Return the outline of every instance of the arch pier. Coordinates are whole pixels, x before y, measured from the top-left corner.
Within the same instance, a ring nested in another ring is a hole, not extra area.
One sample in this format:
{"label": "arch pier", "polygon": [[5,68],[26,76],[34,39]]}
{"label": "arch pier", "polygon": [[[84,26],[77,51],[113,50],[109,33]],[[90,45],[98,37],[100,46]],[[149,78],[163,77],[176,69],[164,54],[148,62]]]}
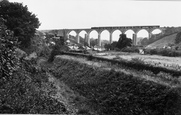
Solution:
{"label": "arch pier", "polygon": [[131,30],[134,32],[133,37],[133,45],[137,45],[137,35],[140,30],[145,30],[147,31],[149,36],[148,35],[148,39],[151,38],[152,34],[152,31],[156,30],[154,29],[159,29],[163,34],[164,29],[165,28],[163,28],[158,25],[154,26],[128,26],[112,27],[93,27],[86,29],[68,29],[58,30],[60,31],[64,31],[60,33],[64,33],[65,39],[69,39],[69,35],[72,31],[76,32],[76,42],[79,43],[80,43],[80,39],[79,36],[80,36],[79,34],[83,31],[87,32],[86,33],[85,36],[85,40],[88,44],[90,47],[90,34],[92,31],[96,31],[98,34],[98,38],[97,36],[98,42],[97,46],[101,46],[101,33],[105,30],[107,30],[110,34],[109,38],[109,42],[111,43],[113,42],[112,38],[113,36],[113,32],[117,30],[118,30],[122,33],[125,34],[126,31]]}

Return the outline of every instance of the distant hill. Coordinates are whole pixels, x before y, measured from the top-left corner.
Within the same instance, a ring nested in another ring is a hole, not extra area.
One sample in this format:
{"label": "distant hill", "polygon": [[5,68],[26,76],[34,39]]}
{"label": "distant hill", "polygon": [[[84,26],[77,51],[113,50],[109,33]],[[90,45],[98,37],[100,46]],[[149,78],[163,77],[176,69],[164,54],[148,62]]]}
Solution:
{"label": "distant hill", "polygon": [[163,31],[161,32],[163,33],[156,34],[152,34],[151,38],[147,39],[149,38],[146,38],[140,39],[140,41],[139,40],[138,38],[137,41],[139,41],[139,42],[136,43],[139,45],[146,46],[152,44],[153,46],[154,42],[161,40],[160,39],[167,37],[166,36],[174,35],[173,34],[181,32],[181,27],[164,27]]}
{"label": "distant hill", "polygon": [[146,46],[146,48],[152,48],[150,49],[155,48],[163,48],[164,46],[168,46],[170,44],[175,44],[175,40],[177,33],[175,33],[170,35],[169,35],[162,38]]}

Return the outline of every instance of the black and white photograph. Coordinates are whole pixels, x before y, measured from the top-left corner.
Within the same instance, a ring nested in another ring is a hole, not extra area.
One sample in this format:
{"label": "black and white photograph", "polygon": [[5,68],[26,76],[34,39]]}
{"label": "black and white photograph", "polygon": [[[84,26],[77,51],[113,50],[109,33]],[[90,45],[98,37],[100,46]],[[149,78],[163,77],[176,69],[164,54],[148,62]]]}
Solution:
{"label": "black and white photograph", "polygon": [[181,0],[0,0],[0,114],[47,114],[70,115],[181,115],[181,13]]}

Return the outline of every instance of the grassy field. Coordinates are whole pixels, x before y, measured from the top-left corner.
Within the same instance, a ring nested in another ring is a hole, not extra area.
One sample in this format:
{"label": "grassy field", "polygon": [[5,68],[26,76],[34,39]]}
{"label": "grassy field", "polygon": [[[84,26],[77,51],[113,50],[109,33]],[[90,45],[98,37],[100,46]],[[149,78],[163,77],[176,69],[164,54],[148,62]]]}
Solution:
{"label": "grassy field", "polygon": [[71,56],[61,55],[63,56],[57,56],[53,63],[46,67],[56,78],[67,85],[77,96],[72,103],[76,103],[78,108],[77,114],[92,115],[146,115],[177,115],[181,114],[180,108],[181,103],[180,86],[180,81],[176,78],[172,79],[170,75],[169,78],[164,78],[166,74],[160,75],[163,73],[155,74],[148,71],[138,71],[131,68],[125,68],[115,64],[114,65],[108,62],[105,62],[93,60],[88,60],[87,58],[83,58]]}
{"label": "grassy field", "polygon": [[168,46],[168,44],[175,44],[175,41],[177,33],[173,34],[172,34],[168,36],[166,36],[161,39],[156,41],[156,42],[150,44],[145,48],[163,48],[164,46]]}
{"label": "grassy field", "polygon": [[106,52],[102,53],[97,53],[93,55],[95,56],[111,59],[115,59],[119,60],[120,59],[118,58],[127,60],[129,61],[136,58],[141,60],[145,62],[146,63],[153,65],[160,66],[160,67],[164,67],[172,69],[176,69],[181,70],[181,58],[179,57],[170,57],[155,55],[142,55],[137,53],[133,53],[119,52]]}

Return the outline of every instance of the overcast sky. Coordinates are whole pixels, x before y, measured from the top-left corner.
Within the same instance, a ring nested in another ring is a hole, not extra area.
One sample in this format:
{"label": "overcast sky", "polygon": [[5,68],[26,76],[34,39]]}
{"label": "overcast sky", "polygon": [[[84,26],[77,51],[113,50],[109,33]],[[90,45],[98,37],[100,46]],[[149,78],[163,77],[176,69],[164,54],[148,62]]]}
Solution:
{"label": "overcast sky", "polygon": [[127,26],[150,25],[171,26],[181,26],[181,17],[180,13],[181,9],[181,1],[165,1],[161,0],[157,1],[148,1],[150,0],[140,1],[112,0],[8,0],[11,2],[20,2],[28,6],[29,10],[30,11],[37,15],[41,23],[40,29],[55,29],[84,28],[88,28],[96,26]]}

